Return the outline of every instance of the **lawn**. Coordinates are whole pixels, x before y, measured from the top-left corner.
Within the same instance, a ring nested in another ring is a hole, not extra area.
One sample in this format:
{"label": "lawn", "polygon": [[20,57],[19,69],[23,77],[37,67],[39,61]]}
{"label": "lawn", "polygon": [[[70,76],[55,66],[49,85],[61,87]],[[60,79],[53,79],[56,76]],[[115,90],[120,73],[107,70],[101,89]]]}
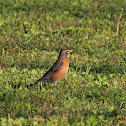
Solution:
{"label": "lawn", "polygon": [[[125,126],[126,124],[126,0],[69,0],[16,0],[1,0],[0,3],[0,122],[1,126],[60,126]],[[43,88],[41,89],[39,84],[33,87],[27,88],[30,84],[34,83],[48,71],[49,69],[57,59],[60,51],[67,48],[68,49],[72,49],[73,51],[69,57],[70,61],[70,66],[67,75],[62,80],[57,83],[57,87],[54,87],[54,83],[43,83]]]}

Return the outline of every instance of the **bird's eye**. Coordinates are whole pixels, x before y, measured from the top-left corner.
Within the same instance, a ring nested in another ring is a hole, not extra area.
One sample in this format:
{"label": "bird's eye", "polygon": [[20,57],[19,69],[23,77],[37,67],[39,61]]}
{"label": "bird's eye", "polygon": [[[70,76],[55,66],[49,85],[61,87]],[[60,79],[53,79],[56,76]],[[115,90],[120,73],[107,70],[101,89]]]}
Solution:
{"label": "bird's eye", "polygon": [[68,50],[65,52],[70,52]]}

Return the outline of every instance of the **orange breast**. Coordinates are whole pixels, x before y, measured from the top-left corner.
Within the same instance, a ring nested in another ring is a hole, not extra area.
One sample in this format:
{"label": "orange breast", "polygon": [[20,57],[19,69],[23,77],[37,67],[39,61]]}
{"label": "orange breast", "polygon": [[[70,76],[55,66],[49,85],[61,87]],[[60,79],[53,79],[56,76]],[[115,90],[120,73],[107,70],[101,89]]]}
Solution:
{"label": "orange breast", "polygon": [[69,59],[67,58],[63,60],[63,65],[60,71],[59,71],[53,76],[52,80],[55,81],[61,80],[67,73],[69,66]]}

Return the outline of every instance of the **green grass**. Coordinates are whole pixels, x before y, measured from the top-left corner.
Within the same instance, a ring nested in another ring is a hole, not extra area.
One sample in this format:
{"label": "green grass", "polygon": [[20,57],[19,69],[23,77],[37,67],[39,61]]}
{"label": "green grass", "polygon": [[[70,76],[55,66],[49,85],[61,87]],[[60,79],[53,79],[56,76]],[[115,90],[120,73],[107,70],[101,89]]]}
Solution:
{"label": "green grass", "polygon": [[[26,0],[28,1],[22,0],[17,1],[10,0],[6,1],[0,1],[0,78],[0,122],[2,126],[29,126],[48,125],[46,126],[66,125],[81,126],[85,125],[90,126],[99,126],[103,125],[108,126],[114,125],[125,126],[126,124],[126,2],[122,0],[109,0],[105,1],[99,0],[94,1],[90,0],[73,0],[69,1],[63,0],[54,0],[50,1],[42,0]],[[59,81],[56,88],[54,88],[53,83],[43,83],[43,87],[41,90],[39,83],[37,86],[27,89],[27,85],[34,83],[38,79],[51,67],[56,60],[61,49],[65,48],[68,48],[74,50],[69,57],[70,61],[70,65],[68,73],[63,80]],[[119,21],[119,31],[117,34],[117,29],[118,19]]]}

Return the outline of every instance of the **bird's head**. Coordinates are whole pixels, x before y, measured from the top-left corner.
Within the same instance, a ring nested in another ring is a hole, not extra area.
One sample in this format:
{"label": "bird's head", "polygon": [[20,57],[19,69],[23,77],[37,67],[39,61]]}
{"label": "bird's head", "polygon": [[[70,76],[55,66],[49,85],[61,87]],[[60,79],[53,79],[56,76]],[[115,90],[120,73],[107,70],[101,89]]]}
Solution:
{"label": "bird's head", "polygon": [[61,50],[59,54],[59,58],[65,59],[63,58],[68,58],[68,57],[71,51],[72,53],[73,50],[64,49],[62,50]]}

